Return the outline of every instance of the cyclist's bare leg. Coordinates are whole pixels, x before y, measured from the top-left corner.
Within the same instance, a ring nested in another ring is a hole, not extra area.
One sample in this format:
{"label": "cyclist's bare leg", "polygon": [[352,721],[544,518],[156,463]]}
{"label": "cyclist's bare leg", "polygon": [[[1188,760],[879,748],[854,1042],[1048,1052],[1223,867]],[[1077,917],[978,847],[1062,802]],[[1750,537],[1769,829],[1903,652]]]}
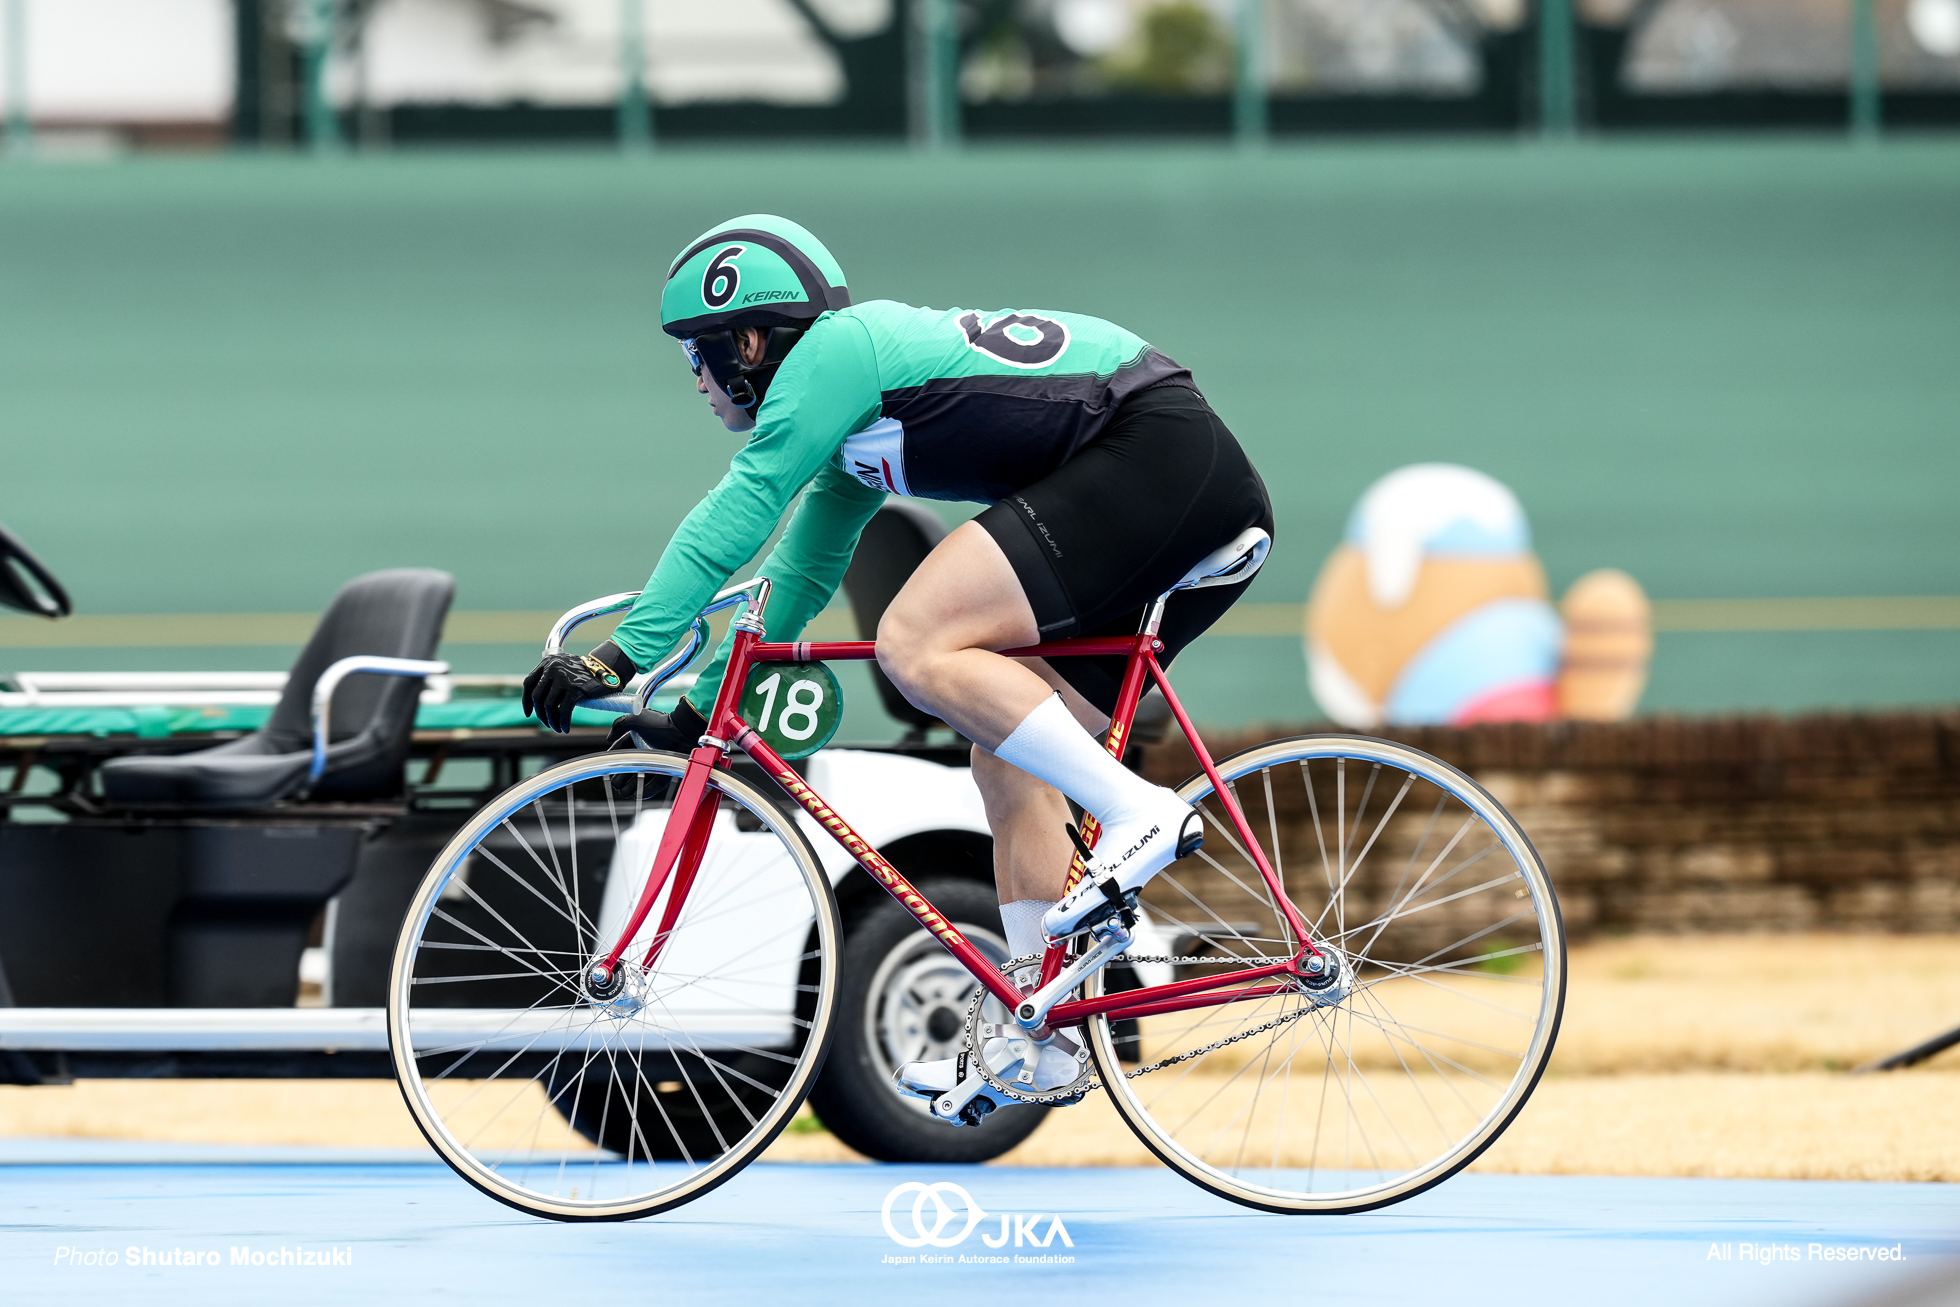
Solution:
{"label": "cyclist's bare leg", "polygon": [[[1134,853],[1156,836],[1152,854],[1177,841],[1191,810],[1173,795],[1132,775],[1092,737],[1108,720],[1042,660],[1008,658],[996,651],[1038,643],[1039,629],[1018,578],[990,534],[969,522],[943,540],[895,598],[881,621],[877,639],[880,666],[908,699],[974,739],[973,770],[995,838],[996,875],[1008,948],[1016,956],[1039,951],[1048,919],[1063,909],[1085,913],[1062,893],[1073,850],[1064,828],[1070,817],[1064,791],[1098,814],[1119,813],[1119,842]],[[956,1059],[900,1067],[900,1086],[931,1098],[953,1088],[959,1071]],[[1080,1072],[1074,1057],[1058,1040],[1040,1048],[1033,1084],[1043,1092],[1070,1083]],[[1017,1073],[1021,1064],[1012,1041],[999,1035],[987,1041],[981,1054],[997,1074]],[[1134,872],[1144,859],[1133,858],[1127,870]]]}
{"label": "cyclist's bare leg", "polygon": [[1019,581],[991,534],[970,522],[953,531],[923,563],[889,607],[878,629],[879,663],[908,699],[939,716],[974,741],[973,771],[995,839],[995,875],[1002,904],[1037,900],[1052,904],[1061,897],[1073,850],[1064,828],[1072,818],[1062,792],[991,752],[1033,711],[1055,694],[1087,732],[1101,733],[1109,720],[1041,659],[1008,659],[991,650],[1038,643],[1040,631]]}
{"label": "cyclist's bare leg", "polygon": [[986,530],[971,521],[955,529],[926,558],[891,603],[879,624],[877,639],[879,665],[907,698],[988,750],[996,747],[1056,691],[1026,664],[991,651],[1038,643],[1040,629],[1007,557]]}
{"label": "cyclist's bare leg", "polygon": [[[880,622],[877,644],[879,664],[908,700],[942,719],[994,756],[1069,796],[1098,817],[1111,839],[1092,865],[1092,878],[1045,915],[1046,930],[1055,936],[1071,932],[1104,901],[1098,880],[1130,892],[1194,845],[1202,826],[1188,805],[1127,771],[1083,729],[1101,720],[1075,693],[1059,694],[1054,670],[1035,660],[1013,660],[997,651],[1037,643],[1041,633],[1018,577],[994,538],[976,522],[960,526],[936,547],[896,596]],[[991,797],[1010,826],[1005,859],[1014,885],[1002,880],[1003,903],[1021,890],[1047,899],[1061,889],[1047,868],[1067,865],[1066,848],[1054,839],[1060,809],[1034,789],[1007,789],[1004,782]],[[995,776],[981,767],[975,780],[990,785]],[[1060,849],[1065,856],[1049,863],[1048,849]]]}

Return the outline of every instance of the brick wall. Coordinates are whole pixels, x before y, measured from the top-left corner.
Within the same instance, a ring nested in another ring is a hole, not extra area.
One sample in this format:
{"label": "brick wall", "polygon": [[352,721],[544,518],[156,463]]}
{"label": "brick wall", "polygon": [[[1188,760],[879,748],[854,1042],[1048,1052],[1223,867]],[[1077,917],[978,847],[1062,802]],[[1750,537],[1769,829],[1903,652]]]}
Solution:
{"label": "brick wall", "polygon": [[[1960,930],[1960,712],[1797,717],[1659,718],[1612,724],[1573,723],[1391,730],[1383,734],[1449,761],[1479,779],[1519,818],[1548,864],[1572,938],[1602,931]],[[1155,779],[1175,785],[1197,768],[1181,738],[1149,747],[1144,770]],[[1275,729],[1207,739],[1215,757],[1291,731]]]}

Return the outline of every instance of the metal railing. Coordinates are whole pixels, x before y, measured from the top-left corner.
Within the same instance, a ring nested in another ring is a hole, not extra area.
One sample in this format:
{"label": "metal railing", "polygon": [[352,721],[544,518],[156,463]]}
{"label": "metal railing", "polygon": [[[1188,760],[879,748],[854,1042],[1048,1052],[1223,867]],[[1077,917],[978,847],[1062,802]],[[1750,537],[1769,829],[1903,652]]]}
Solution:
{"label": "metal railing", "polygon": [[342,680],[351,675],[370,674],[410,677],[426,677],[445,674],[450,670],[447,662],[410,659],[373,655],[356,655],[338,660],[327,668],[315,683],[312,694],[313,745],[308,784],[317,783],[325,772],[328,758],[331,698]]}

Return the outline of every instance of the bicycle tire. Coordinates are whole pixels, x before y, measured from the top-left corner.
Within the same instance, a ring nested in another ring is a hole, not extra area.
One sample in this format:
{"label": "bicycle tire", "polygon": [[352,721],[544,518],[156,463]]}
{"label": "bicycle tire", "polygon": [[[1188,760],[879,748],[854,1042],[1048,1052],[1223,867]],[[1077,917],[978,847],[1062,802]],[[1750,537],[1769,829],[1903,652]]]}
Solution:
{"label": "bicycle tire", "polygon": [[[634,976],[630,1012],[616,1003],[603,1010],[581,986],[584,970],[623,930],[625,911],[602,893],[608,881],[618,902],[630,905],[650,858],[685,756],[633,749],[570,760],[542,771],[488,803],[438,854],[409,908],[395,949],[387,1007],[390,1049],[398,1084],[424,1138],[461,1178],[491,1198],[533,1215],[563,1221],[629,1220],[673,1209],[727,1182],[771,1143],[800,1108],[822,1066],[836,1025],[841,924],[832,885],[793,817],[759,788],[720,768],[710,782],[722,801],[699,874],[654,970]],[[531,1134],[511,1143],[513,1121],[478,1121],[501,1096],[536,1115]],[[732,929],[743,950],[732,964],[718,935]],[[657,913],[642,928],[622,967],[650,940]],[[548,1128],[563,1136],[555,1151],[534,1146]],[[634,797],[624,827],[619,820],[627,787]],[[605,1146],[624,1141],[624,1165]],[[513,970],[475,974],[467,969],[497,965]],[[603,877],[594,860],[610,846]],[[613,1113],[632,1113],[623,1130]]]}
{"label": "bicycle tire", "polygon": [[[1198,1186],[1240,1205],[1282,1214],[1346,1214],[1379,1208],[1423,1193],[1473,1163],[1516,1118],[1545,1070],[1560,1028],[1566,985],[1565,938],[1556,895],[1529,835],[1482,785],[1449,764],[1403,745],[1365,737],[1314,734],[1267,742],[1215,764],[1269,858],[1276,856],[1286,895],[1310,922],[1335,923],[1322,939],[1341,946],[1349,968],[1346,996],[1330,1006],[1299,992],[1211,1007],[1199,1015],[1149,1018],[1129,1047],[1106,1017],[1086,1023],[1092,1056],[1117,1112],[1149,1151]],[[1207,847],[1157,876],[1144,893],[1153,914],[1194,930],[1197,948],[1218,951],[1213,975],[1252,965],[1235,959],[1291,955],[1290,934],[1202,772],[1178,788],[1206,813]],[[1345,903],[1366,909],[1381,878],[1361,870],[1372,850],[1400,848],[1420,820],[1419,804],[1397,820],[1402,803],[1422,782],[1440,797],[1395,886],[1376,915],[1350,927]],[[1310,1131],[1276,1122],[1258,1100],[1265,1086],[1284,1074],[1279,1111],[1287,1108],[1296,1060],[1320,1077]],[[1418,1102],[1437,1126],[1440,1147],[1414,1146],[1390,1114],[1391,1102]],[[1289,864],[1281,813],[1291,821],[1310,814],[1321,866]],[[1465,812],[1452,838],[1410,888],[1414,868],[1452,802]],[[1406,778],[1350,862],[1384,767]],[[1454,878],[1500,848],[1512,871],[1473,888]],[[1328,1089],[1338,1083],[1346,1103],[1345,1159],[1333,1157]],[[1530,1024],[1529,1036],[1500,1046],[1489,1033],[1491,1006]],[[1390,1002],[1407,1011],[1455,1014],[1455,1033],[1397,1015]],[[1366,766],[1366,778],[1349,832],[1348,762]],[[1437,875],[1443,861],[1479,824],[1491,837]],[[1225,1164],[1225,1131],[1211,1129],[1220,1120],[1243,1135],[1231,1164]],[[1253,1066],[1260,1035],[1269,1033],[1254,1088],[1236,1085]],[[1403,1144],[1399,1162],[1368,1134],[1369,1124]],[[1423,956],[1414,963],[1385,960],[1382,940]],[[1296,765],[1303,808],[1273,787],[1291,781]],[[1355,1135],[1364,1136],[1368,1165],[1355,1165]],[[1293,1044],[1274,1069],[1273,1055],[1286,1031]],[[1516,1008],[1497,1001],[1507,983],[1519,994]],[[1437,944],[1438,920],[1459,937]],[[1104,992],[1099,974],[1084,987],[1090,997]],[[1247,1164],[1257,1126],[1260,1165]],[[1261,781],[1249,801],[1240,784],[1257,776]],[[1367,1079],[1380,1068],[1388,1098]],[[1338,814],[1320,797],[1331,781]],[[1413,926],[1412,918],[1434,910],[1438,917]],[[1308,872],[1324,872],[1325,896]],[[1153,1091],[1146,1082],[1176,1070]],[[1301,1030],[1316,1032],[1303,1051]],[[1339,821],[1334,851],[1326,837]],[[1504,917],[1521,898],[1529,905]]]}

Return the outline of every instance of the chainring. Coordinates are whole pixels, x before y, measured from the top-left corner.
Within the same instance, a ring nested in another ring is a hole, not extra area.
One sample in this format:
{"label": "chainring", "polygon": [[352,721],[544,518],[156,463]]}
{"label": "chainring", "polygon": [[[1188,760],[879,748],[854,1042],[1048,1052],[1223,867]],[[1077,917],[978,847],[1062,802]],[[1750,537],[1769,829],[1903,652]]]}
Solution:
{"label": "chainring", "polygon": [[[974,1068],[991,1091],[1000,1097],[1018,1102],[1059,1106],[1077,1103],[1090,1092],[1100,1087],[1085,1042],[1070,1036],[1064,1036],[1076,1045],[1077,1077],[1066,1085],[1045,1091],[1034,1091],[998,1077],[986,1063],[983,1053],[986,1041],[994,1036],[984,1033],[987,1027],[994,1027],[1006,1032],[1021,1030],[1010,1013],[1003,1012],[1001,1022],[983,1021],[984,1005],[995,996],[982,986],[970,1005],[965,1025],[964,1047],[969,1067]],[[1016,971],[1041,965],[1042,954],[1031,954],[1007,960],[999,965],[1002,973],[1010,976]]]}

